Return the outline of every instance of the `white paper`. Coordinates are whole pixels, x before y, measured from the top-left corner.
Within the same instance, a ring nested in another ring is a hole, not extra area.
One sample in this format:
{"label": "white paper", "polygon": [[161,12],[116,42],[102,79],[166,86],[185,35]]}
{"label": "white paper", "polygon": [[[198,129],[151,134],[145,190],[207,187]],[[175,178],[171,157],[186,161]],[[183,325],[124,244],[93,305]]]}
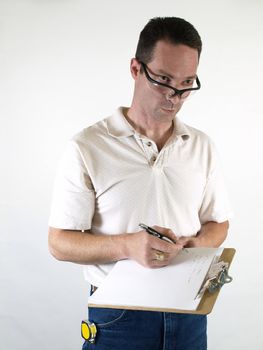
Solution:
{"label": "white paper", "polygon": [[146,268],[131,260],[118,261],[103,283],[89,299],[89,304],[96,305],[121,306],[147,308],[192,310],[196,309],[201,299],[195,299],[213,260],[216,255],[221,255],[223,248],[187,248],[187,250],[182,250],[176,257],[172,265],[166,267],[155,269]]}

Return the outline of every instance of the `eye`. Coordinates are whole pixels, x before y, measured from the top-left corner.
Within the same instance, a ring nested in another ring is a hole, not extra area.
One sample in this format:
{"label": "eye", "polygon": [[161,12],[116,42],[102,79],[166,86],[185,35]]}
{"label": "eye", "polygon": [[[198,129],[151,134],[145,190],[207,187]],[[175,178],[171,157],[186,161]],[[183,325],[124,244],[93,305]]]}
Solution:
{"label": "eye", "polygon": [[188,87],[193,85],[195,80],[196,79],[186,79],[183,83],[183,85]]}
{"label": "eye", "polygon": [[157,79],[159,82],[168,84],[170,82],[170,78],[169,78],[166,76],[157,76]]}

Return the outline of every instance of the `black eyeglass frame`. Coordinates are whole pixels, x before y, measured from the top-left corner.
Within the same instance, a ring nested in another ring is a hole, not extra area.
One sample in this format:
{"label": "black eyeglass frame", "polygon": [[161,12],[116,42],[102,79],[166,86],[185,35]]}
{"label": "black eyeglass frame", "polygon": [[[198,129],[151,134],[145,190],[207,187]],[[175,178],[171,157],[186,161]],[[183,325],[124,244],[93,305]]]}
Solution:
{"label": "black eyeglass frame", "polygon": [[174,91],[174,94],[171,96],[169,97],[173,97],[177,95],[181,96],[180,97],[186,92],[191,91],[195,91],[200,89],[201,88],[201,84],[199,79],[197,75],[196,78],[197,87],[193,88],[182,89],[180,90],[173,87],[167,84],[163,83],[157,81],[152,78],[151,77],[148,72],[148,68],[146,64],[141,61],[139,61],[139,62],[143,68],[147,80],[156,85],[162,86],[170,89]]}

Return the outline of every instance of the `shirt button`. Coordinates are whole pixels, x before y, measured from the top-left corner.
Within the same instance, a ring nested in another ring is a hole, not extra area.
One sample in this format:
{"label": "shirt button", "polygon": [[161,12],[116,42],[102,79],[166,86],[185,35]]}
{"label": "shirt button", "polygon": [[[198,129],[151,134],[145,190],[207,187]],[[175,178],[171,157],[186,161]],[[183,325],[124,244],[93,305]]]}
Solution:
{"label": "shirt button", "polygon": [[146,145],[150,147],[152,144],[149,140],[146,144],[148,144]]}
{"label": "shirt button", "polygon": [[157,157],[156,156],[152,156],[151,161],[153,163],[156,161]]}

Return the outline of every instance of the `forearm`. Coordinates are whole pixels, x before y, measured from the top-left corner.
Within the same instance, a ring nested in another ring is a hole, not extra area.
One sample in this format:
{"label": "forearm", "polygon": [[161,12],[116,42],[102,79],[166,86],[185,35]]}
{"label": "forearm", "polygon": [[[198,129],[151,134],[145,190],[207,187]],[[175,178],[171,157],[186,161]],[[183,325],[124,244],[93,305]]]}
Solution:
{"label": "forearm", "polygon": [[226,238],[228,231],[229,225],[228,221],[227,221],[220,223],[219,223],[211,221],[202,225],[200,231],[193,237],[182,237],[177,241],[180,243],[184,246],[187,247],[218,247],[223,243]]}
{"label": "forearm", "polygon": [[226,221],[222,223],[212,222],[206,222],[208,223],[202,225],[200,230],[196,236],[198,245],[204,247],[218,247],[223,243],[227,236],[229,225],[228,221]]}
{"label": "forearm", "polygon": [[54,257],[59,260],[72,262],[82,264],[98,264],[112,262],[127,258],[126,245],[126,235],[123,234],[119,235],[97,235],[87,232],[75,231],[50,228],[49,231],[49,250]]}

